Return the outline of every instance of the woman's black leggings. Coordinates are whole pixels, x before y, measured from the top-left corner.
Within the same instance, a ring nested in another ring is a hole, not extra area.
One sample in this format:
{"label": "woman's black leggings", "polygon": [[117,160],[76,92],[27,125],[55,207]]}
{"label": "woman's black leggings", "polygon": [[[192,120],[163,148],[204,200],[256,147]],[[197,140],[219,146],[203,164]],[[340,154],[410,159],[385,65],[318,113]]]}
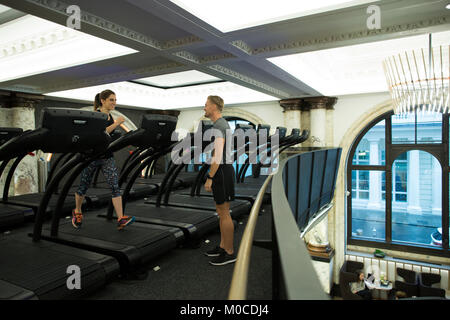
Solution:
{"label": "woman's black leggings", "polygon": [[84,196],[90,186],[94,173],[99,166],[106,180],[112,191],[112,198],[121,196],[120,189],[118,183],[118,171],[113,157],[105,159],[100,159],[96,160],[89,164],[81,173],[80,180],[80,184],[76,194]]}

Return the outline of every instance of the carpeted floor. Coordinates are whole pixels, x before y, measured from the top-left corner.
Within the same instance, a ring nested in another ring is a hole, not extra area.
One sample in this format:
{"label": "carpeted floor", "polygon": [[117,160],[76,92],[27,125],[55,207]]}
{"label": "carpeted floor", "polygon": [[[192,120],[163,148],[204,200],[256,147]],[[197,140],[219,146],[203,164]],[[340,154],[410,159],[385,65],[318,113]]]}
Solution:
{"label": "carpeted floor", "polygon": [[[234,264],[222,266],[213,266],[208,263],[209,258],[202,253],[216,245],[220,242],[220,234],[218,230],[205,237],[200,247],[195,249],[186,247],[174,249],[145,266],[148,276],[144,279],[119,279],[111,283],[101,290],[90,296],[85,297],[85,299],[94,300],[104,299],[109,300],[123,299],[140,300],[223,300],[227,299],[233,272]],[[248,288],[248,299],[263,300],[272,299],[272,266],[271,251],[263,248],[253,246],[251,260]],[[255,231],[255,239],[271,239],[271,210],[270,205],[264,205],[261,211]],[[238,223],[235,232],[235,249],[237,253],[242,235],[244,231],[248,216],[243,216]]]}

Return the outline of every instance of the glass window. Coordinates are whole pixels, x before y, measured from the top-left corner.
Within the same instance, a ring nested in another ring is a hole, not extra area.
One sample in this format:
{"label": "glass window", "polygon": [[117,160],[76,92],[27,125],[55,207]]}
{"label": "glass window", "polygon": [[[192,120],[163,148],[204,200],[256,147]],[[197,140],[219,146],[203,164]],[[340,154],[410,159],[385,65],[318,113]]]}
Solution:
{"label": "glass window", "polygon": [[358,238],[364,238],[368,240],[385,240],[385,201],[382,196],[383,190],[382,171],[354,170],[352,172],[352,236]]}
{"label": "glass window", "polygon": [[[395,167],[401,168],[402,172],[399,172],[395,178],[395,187],[393,191],[397,202],[404,202],[403,206],[393,204],[392,209],[392,237],[393,241],[399,241],[425,245],[434,245],[432,239],[432,235],[437,229],[441,227],[442,207],[442,169],[437,159],[425,151],[414,150],[403,153],[393,164],[393,172]],[[400,159],[407,158],[406,162]],[[411,173],[408,180],[408,172]]]}
{"label": "glass window", "polygon": [[359,143],[354,154],[353,161],[353,165],[385,165],[385,122],[386,121],[382,120],[370,129],[364,136]]}
{"label": "glass window", "polygon": [[[442,173],[450,169],[447,163],[444,171],[438,159],[442,161],[450,150],[447,142],[450,131],[443,134],[443,114],[420,111],[409,115],[400,115],[386,114],[386,118],[370,128],[363,136],[353,151],[353,157],[348,168],[351,172],[351,196],[348,209],[348,220],[352,227],[348,229],[348,240],[350,244],[360,245],[366,241],[367,246],[393,249],[390,243],[380,244],[388,239],[392,239],[392,244],[407,246],[414,252],[437,253],[430,249],[442,248],[444,239],[450,230],[442,230],[443,222],[450,220],[450,212],[442,213],[442,200],[450,202],[450,196],[442,185]],[[379,165],[379,170],[361,170],[360,166]],[[403,150],[395,159],[386,159],[386,155],[398,154],[398,149]],[[385,131],[392,133],[390,145],[385,138]],[[384,129],[390,122],[392,127]],[[386,220],[389,213],[390,221]],[[390,117],[391,121],[384,121]],[[383,129],[377,132],[378,127]],[[387,234],[388,229],[391,233]]]}
{"label": "glass window", "polygon": [[406,115],[392,115],[391,119],[392,125],[392,144],[415,144],[415,114],[408,114]]}
{"label": "glass window", "polygon": [[442,114],[435,112],[417,112],[417,143],[442,143]]}

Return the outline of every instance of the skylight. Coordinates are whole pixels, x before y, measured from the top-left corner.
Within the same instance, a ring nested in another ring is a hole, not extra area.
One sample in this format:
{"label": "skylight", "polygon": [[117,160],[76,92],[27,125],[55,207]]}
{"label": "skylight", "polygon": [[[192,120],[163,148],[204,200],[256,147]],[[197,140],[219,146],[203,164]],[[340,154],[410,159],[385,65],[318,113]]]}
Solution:
{"label": "skylight", "polygon": [[163,89],[151,87],[136,83],[128,82],[121,82],[103,85],[50,93],[46,95],[64,98],[88,101],[91,102],[97,93],[109,88],[116,93],[118,105],[131,106],[145,108],[164,109],[179,109],[203,106],[208,95],[220,95],[224,100],[226,105],[255,102],[270,101],[274,101],[279,99],[268,95],[264,94],[230,82],[226,82],[207,84],[169,89]]}
{"label": "skylight", "polygon": [[27,15],[0,25],[0,82],[6,81],[73,66],[111,58],[137,52],[137,51],[81,32],[31,15]]}
{"label": "skylight", "polygon": [[[352,94],[382,92],[389,91],[383,69],[382,62],[385,58],[414,49],[421,49],[428,50],[428,34],[409,37],[330,49],[270,58],[268,60],[281,68],[314,89],[327,96]],[[449,45],[450,32],[440,32],[432,35],[432,46]]]}
{"label": "skylight", "polygon": [[224,33],[237,30],[275,22],[344,8],[374,2],[376,0],[321,0],[314,1],[280,0],[276,1],[270,0],[229,0],[225,1],[221,0],[170,0],[174,3]]}
{"label": "skylight", "polygon": [[189,70],[191,71],[186,71],[169,74],[156,76],[134,80],[137,82],[148,84],[160,87],[172,87],[190,85],[195,84],[199,84],[207,82],[219,81],[220,79],[210,75],[194,70]]}

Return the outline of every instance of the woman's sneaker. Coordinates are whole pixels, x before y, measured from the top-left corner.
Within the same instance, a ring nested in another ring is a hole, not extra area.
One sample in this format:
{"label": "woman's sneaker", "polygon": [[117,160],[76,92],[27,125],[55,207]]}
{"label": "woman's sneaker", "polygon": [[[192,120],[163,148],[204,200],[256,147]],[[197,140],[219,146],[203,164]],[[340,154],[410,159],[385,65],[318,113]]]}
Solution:
{"label": "woman's sneaker", "polygon": [[118,221],[118,230],[120,230],[127,226],[131,224],[135,221],[135,217],[134,216],[128,217],[130,216],[124,216],[119,220]]}
{"label": "woman's sneaker", "polygon": [[81,227],[82,223],[83,216],[82,213],[79,213],[75,212],[75,208],[73,211],[72,209],[72,225],[77,229]]}
{"label": "woman's sneaker", "polygon": [[219,256],[222,252],[225,252],[225,250],[219,246],[216,246],[215,248],[205,252],[204,254],[209,257],[215,257]]}

